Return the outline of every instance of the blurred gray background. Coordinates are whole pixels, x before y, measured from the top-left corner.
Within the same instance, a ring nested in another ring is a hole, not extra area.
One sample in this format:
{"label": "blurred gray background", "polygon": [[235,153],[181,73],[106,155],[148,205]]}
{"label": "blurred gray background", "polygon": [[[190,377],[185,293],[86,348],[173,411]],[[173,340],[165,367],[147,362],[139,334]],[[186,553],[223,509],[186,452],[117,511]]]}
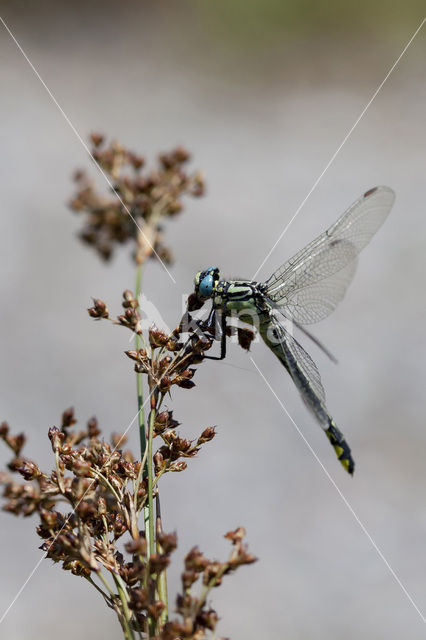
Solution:
{"label": "blurred gray background", "polygon": [[[3,17],[82,136],[99,129],[150,157],[181,142],[195,155],[192,167],[204,169],[209,188],[205,199],[188,201],[186,213],[167,224],[167,238],[175,252],[174,285],[159,265],[152,261],[146,271],[145,292],[172,327],[178,321],[182,294],[190,291],[196,270],[217,263],[225,276],[251,277],[422,20],[423,2],[356,3],[235,0],[230,2],[2,2]],[[422,612],[426,615],[426,446],[424,376],[424,334],[426,79],[426,30],[421,31],[260,273],[265,280],[277,266],[333,222],[356,197],[376,183],[394,187],[398,199],[388,220],[361,258],[357,276],[343,304],[314,332],[340,360],[336,367],[311,344],[305,344],[321,368],[330,410],[351,444],[357,465],[353,480],[346,475],[279,363],[261,343],[254,346],[253,357]],[[246,527],[250,548],[260,561],[228,578],[211,600],[221,616],[219,634],[234,639],[418,639],[426,636],[426,626],[241,348],[232,346],[225,364],[211,362],[199,368],[196,391],[177,390],[169,404],[182,424],[181,433],[192,438],[205,426],[218,424],[218,435],[183,474],[166,477],[162,483],[164,527],[179,532],[179,549],[170,573],[170,591],[175,594],[183,554],[195,543],[212,556],[225,557],[229,547],[221,535],[240,524]],[[83,148],[5,30],[0,25],[0,66],[2,95],[0,104],[1,418],[31,437],[25,453],[49,466],[52,459],[46,433],[70,404],[83,421],[95,413],[107,432],[124,430],[136,412],[134,375],[123,352],[128,346],[126,331],[89,320],[86,310],[91,296],[103,297],[117,313],[122,290],[133,286],[134,274],[126,249],[107,267],[75,238],[81,221],[67,210],[73,169],[90,165]],[[9,640],[92,638],[120,638],[118,623],[89,585],[44,560],[2,624],[0,635]],[[40,557],[33,519],[19,520],[2,513],[0,615],[6,609]],[[138,448],[135,427],[129,439]]]}

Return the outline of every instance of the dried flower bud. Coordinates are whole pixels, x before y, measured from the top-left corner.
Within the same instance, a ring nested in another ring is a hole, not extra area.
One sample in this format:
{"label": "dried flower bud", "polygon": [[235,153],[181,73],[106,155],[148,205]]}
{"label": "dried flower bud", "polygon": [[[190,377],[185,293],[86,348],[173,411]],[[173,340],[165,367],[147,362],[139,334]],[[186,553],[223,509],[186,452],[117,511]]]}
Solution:
{"label": "dried flower bud", "polygon": [[222,581],[221,574],[223,567],[222,563],[216,562],[210,562],[206,567],[203,574],[203,583],[205,586],[209,585],[213,580],[215,588],[220,585]]}
{"label": "dried flower bud", "polygon": [[154,426],[154,431],[158,434],[162,433],[167,430],[172,429],[176,429],[180,423],[173,418],[173,411],[164,411],[156,415]]}
{"label": "dried flower bud", "polygon": [[11,447],[14,452],[16,456],[18,456],[20,452],[26,441],[26,436],[22,433],[21,433],[14,436],[9,436],[7,440],[7,444]]}
{"label": "dried flower bud", "polygon": [[228,532],[223,536],[227,539],[231,540],[233,544],[235,544],[242,541],[246,534],[244,527],[239,527],[233,531]]}
{"label": "dried flower bud", "polygon": [[98,427],[98,422],[95,416],[88,420],[87,426],[88,430],[88,434],[90,438],[96,438],[101,432],[99,428]]}
{"label": "dried flower bud", "polygon": [[159,450],[154,454],[153,458],[155,475],[156,474],[157,474],[164,468],[165,464],[165,462],[162,454]]}
{"label": "dried flower bud", "polygon": [[132,589],[129,591],[130,595],[130,601],[129,605],[132,610],[146,610],[148,603],[148,594],[146,588],[139,588],[137,589]]}
{"label": "dried flower bud", "polygon": [[65,410],[62,415],[62,430],[63,430],[73,425],[77,422],[74,415],[74,410],[72,407]]}
{"label": "dried flower bud", "polygon": [[93,519],[97,515],[97,511],[96,506],[92,503],[86,500],[81,500],[76,507],[76,511],[78,515],[82,520],[84,522]]}
{"label": "dried flower bud", "polygon": [[177,547],[177,533],[171,533],[167,534],[161,531],[157,532],[157,540],[166,554],[172,553]]}
{"label": "dried flower bud", "polygon": [[145,537],[141,536],[139,538],[131,540],[124,545],[126,551],[131,554],[145,556],[147,551],[147,542]]}
{"label": "dried flower bud", "polygon": [[130,152],[128,155],[130,161],[132,165],[135,170],[139,170],[143,167],[145,163],[145,159],[144,157]]}
{"label": "dried flower bud", "polygon": [[24,479],[28,481],[33,480],[41,476],[42,474],[39,468],[35,463],[30,460],[24,460],[22,465],[16,469],[24,478]]}
{"label": "dried flower bud", "polygon": [[169,468],[171,472],[180,472],[186,470],[187,466],[187,463],[183,461],[178,461],[178,462],[171,464]]}
{"label": "dried flower bud", "polygon": [[116,449],[119,447],[123,447],[126,443],[128,439],[126,435],[124,434],[113,433],[111,436],[111,441],[114,449]]}
{"label": "dried flower bud", "polygon": [[101,496],[98,500],[97,507],[99,515],[105,515],[107,512],[107,507],[105,499]]}
{"label": "dried flower bud", "polygon": [[63,440],[64,442],[65,434],[56,427],[54,426],[49,429],[48,436],[51,442],[52,448],[54,452],[61,451]]}
{"label": "dried flower bud", "polygon": [[143,333],[140,324],[140,320],[139,313],[132,307],[128,307],[125,311],[124,315],[117,316],[117,322],[123,326],[127,327],[135,333],[139,334]]}
{"label": "dried flower bud", "polygon": [[181,378],[180,376],[176,376],[176,378],[172,382],[181,388],[188,389],[194,388],[195,384],[192,380],[185,378]]}
{"label": "dried flower bud", "polygon": [[123,300],[122,304],[123,308],[127,309],[128,308],[132,308],[136,309],[139,305],[138,306],[138,302],[134,297],[134,296],[133,292],[129,290],[125,290],[123,293]]}
{"label": "dried flower bud", "polygon": [[170,562],[170,558],[164,554],[155,553],[150,556],[149,561],[149,565],[150,573],[159,575],[161,573],[166,569]]}
{"label": "dried flower bud", "polygon": [[172,379],[167,375],[163,375],[160,381],[158,386],[159,390],[162,394],[166,393],[170,388],[172,385]]}
{"label": "dried flower bud", "polygon": [[218,621],[218,617],[217,612],[212,609],[206,611],[202,611],[198,614],[197,619],[197,623],[202,626],[212,631],[214,631],[217,625]]}
{"label": "dried flower bud", "polygon": [[195,174],[192,181],[192,187],[191,192],[194,197],[200,197],[204,195],[205,193],[205,183],[203,174],[200,172],[196,174]]}
{"label": "dried flower bud", "polygon": [[125,351],[125,354],[131,359],[137,361],[139,358],[140,350],[127,350],[129,351]]}
{"label": "dried flower bud", "polygon": [[182,581],[183,588],[184,590],[188,590],[192,585],[192,584],[196,582],[199,576],[198,572],[194,570],[188,570],[184,572],[183,572],[181,577]]}
{"label": "dried flower bud", "polygon": [[165,640],[176,640],[182,638],[191,638],[192,626],[191,620],[188,619],[185,625],[180,623],[176,620],[168,621],[164,626],[162,634]]}
{"label": "dried flower bud", "polygon": [[150,347],[155,348],[166,346],[169,339],[168,335],[153,325],[149,330],[149,337]]}
{"label": "dried flower bud", "polygon": [[7,422],[3,421],[0,425],[0,437],[3,438],[8,435],[9,430],[9,426]]}
{"label": "dried flower bud", "polygon": [[148,605],[147,609],[149,614],[154,620],[158,620],[160,617],[165,608],[165,604],[161,601],[159,600],[154,603],[149,605]]}
{"label": "dried flower bud", "polygon": [[101,299],[97,299],[93,298],[93,307],[89,308],[88,312],[91,317],[97,319],[105,318],[109,318],[109,312],[105,303]]}
{"label": "dried flower bud", "polygon": [[68,469],[69,469],[78,477],[90,477],[92,472],[92,466],[90,462],[81,460],[73,460],[71,463],[66,465]]}
{"label": "dried flower bud", "polygon": [[54,530],[61,529],[64,525],[64,520],[63,515],[56,511],[47,510],[49,509],[40,508],[39,513],[42,524],[49,528],[49,529]]}
{"label": "dried flower bud", "polygon": [[92,132],[90,135],[90,138],[95,147],[99,147],[104,141],[104,135],[100,133],[96,132]]}
{"label": "dried flower bud", "polygon": [[188,553],[185,557],[185,567],[187,571],[194,571],[200,573],[209,565],[209,561],[202,553],[197,547],[193,547]]}
{"label": "dried flower bud", "polygon": [[215,437],[216,433],[215,429],[217,428],[213,426],[214,427],[208,427],[204,430],[200,436],[197,441],[197,446],[202,444],[211,440]]}

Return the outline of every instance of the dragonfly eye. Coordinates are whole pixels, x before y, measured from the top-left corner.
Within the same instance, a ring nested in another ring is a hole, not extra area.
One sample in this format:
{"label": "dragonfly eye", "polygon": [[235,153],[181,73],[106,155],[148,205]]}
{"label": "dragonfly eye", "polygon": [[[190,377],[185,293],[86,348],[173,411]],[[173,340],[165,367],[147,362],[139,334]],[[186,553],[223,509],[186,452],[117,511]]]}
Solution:
{"label": "dragonfly eye", "polygon": [[213,294],[219,281],[220,277],[219,269],[216,267],[209,267],[207,270],[201,271],[196,274],[194,282],[195,286],[195,294],[201,299],[206,299],[211,298]]}
{"label": "dragonfly eye", "polygon": [[208,298],[211,297],[213,290],[213,283],[214,285],[213,275],[209,274],[209,275],[204,276],[199,285],[199,291],[200,295],[204,298]]}

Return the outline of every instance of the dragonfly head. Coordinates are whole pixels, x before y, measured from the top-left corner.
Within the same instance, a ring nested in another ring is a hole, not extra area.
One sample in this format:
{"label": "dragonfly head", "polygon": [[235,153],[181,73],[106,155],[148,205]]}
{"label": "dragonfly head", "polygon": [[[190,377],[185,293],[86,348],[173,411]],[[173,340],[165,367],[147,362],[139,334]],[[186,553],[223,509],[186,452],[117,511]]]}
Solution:
{"label": "dragonfly head", "polygon": [[201,271],[196,274],[194,282],[195,286],[195,293],[200,300],[206,300],[210,298],[214,295],[217,284],[220,278],[220,273],[218,267],[209,267],[207,270]]}

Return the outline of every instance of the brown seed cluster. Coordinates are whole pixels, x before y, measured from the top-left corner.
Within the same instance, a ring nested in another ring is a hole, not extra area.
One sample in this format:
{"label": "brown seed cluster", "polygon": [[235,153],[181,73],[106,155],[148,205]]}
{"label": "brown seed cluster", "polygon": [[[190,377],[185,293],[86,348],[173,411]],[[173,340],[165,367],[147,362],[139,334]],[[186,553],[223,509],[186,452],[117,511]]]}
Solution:
{"label": "brown seed cluster", "polygon": [[[193,380],[196,370],[192,365],[200,364],[203,360],[203,353],[212,347],[213,339],[208,334],[194,331],[194,327],[190,327],[191,317],[188,313],[184,324],[182,323],[168,335],[154,326],[149,327],[148,335],[143,348],[129,350],[125,352],[128,357],[135,362],[134,368],[137,373],[142,373],[148,376],[151,389],[154,385],[157,392],[161,397],[170,392],[174,385],[181,388],[190,389],[196,385]],[[93,299],[93,306],[88,309],[89,316],[97,320],[106,319],[117,325],[124,326],[138,336],[143,337],[139,305],[130,289],[123,292],[122,306],[124,311],[115,318],[110,316],[106,303],[99,299]],[[185,342],[182,338],[183,333],[188,333],[189,337]]]}
{"label": "brown seed cluster", "polygon": [[[189,296],[187,310],[178,327],[168,334],[152,325],[146,332],[139,303],[131,290],[123,292],[121,312],[114,318],[103,300],[95,298],[87,313],[95,320],[106,320],[131,330],[136,348],[125,352],[137,372],[137,381],[142,460],[137,460],[129,450],[124,450],[125,434],[113,433],[109,442],[104,438],[96,418],[91,418],[83,428],[78,425],[73,409],[64,410],[59,426],[51,427],[48,432],[54,463],[50,474],[22,453],[26,438],[24,434],[11,434],[7,422],[0,423],[0,437],[13,453],[6,472],[0,473],[0,483],[3,487],[4,510],[18,516],[38,515],[37,533],[43,541],[41,548],[49,559],[62,565],[63,569],[90,582],[118,617],[125,640],[199,640],[215,638],[218,615],[209,602],[210,591],[221,584],[223,577],[241,566],[256,561],[242,542],[246,532],[241,527],[225,535],[232,544],[231,554],[225,563],[209,559],[195,547],[187,554],[181,580],[182,587],[176,601],[175,617],[169,615],[166,571],[177,545],[177,535],[162,530],[158,484],[162,474],[186,470],[188,459],[196,456],[202,446],[215,437],[215,427],[204,428],[197,439],[189,440],[181,435],[179,423],[164,402],[174,388],[193,389],[196,370],[215,339],[212,329],[194,321],[190,315],[204,304],[194,295]],[[200,196],[205,191],[201,174],[190,174],[183,170],[189,159],[189,153],[180,147],[159,156],[157,169],[147,171],[144,159],[117,143],[106,144],[102,135],[95,133],[91,136],[93,158],[111,183],[111,192],[101,195],[83,171],[76,172],[77,192],[70,205],[85,217],[81,238],[108,261],[118,244],[132,243],[140,287],[140,266],[152,255],[168,263],[171,257],[162,240],[162,220],[180,213],[184,195]],[[241,347],[248,349],[253,338],[251,330],[237,329]],[[143,379],[148,387],[149,417],[144,422]],[[153,448],[154,437],[162,442],[158,449]]]}
{"label": "brown seed cluster", "polygon": [[[211,589],[220,584],[222,577],[240,566],[255,561],[243,544],[244,530],[240,528],[225,535],[234,545],[229,559],[222,563],[207,559],[195,547],[187,554],[182,579],[182,590],[177,599],[178,619],[159,622],[166,604],[158,598],[158,582],[169,564],[171,555],[177,546],[176,533],[164,533],[159,527],[156,536],[158,552],[148,557],[146,535],[138,529],[138,517],[147,500],[147,486],[139,462],[134,460],[132,454],[119,448],[125,444],[125,437],[114,433],[111,444],[101,438],[101,431],[95,418],[90,419],[85,428],[78,431],[73,409],[68,409],[63,413],[60,427],[52,427],[48,433],[55,460],[55,469],[49,474],[42,471],[35,462],[21,454],[26,440],[24,434],[12,435],[6,422],[0,424],[0,436],[13,453],[8,469],[13,473],[22,475],[24,482],[16,482],[7,472],[0,475],[5,501],[3,509],[17,515],[28,516],[36,512],[39,517],[38,534],[43,540],[42,548],[50,559],[61,564],[64,569],[95,584],[109,607],[115,611],[124,631],[131,625],[134,637],[143,638],[148,620],[155,622],[155,640],[203,639],[217,625],[218,615],[206,602]],[[171,412],[165,411],[157,415],[154,431],[170,444],[161,448],[161,465],[156,458],[156,479],[162,472],[166,463],[172,471],[180,457],[193,457],[201,444],[214,438],[214,428],[205,429],[195,445],[175,434],[178,425]],[[118,550],[117,542],[125,539],[124,549],[128,557]],[[194,593],[194,585],[200,578],[202,587],[198,595]],[[68,511],[63,510],[63,503],[68,504]]]}
{"label": "brown seed cluster", "polygon": [[164,263],[169,263],[172,257],[169,249],[163,243],[161,223],[163,219],[175,216],[183,210],[182,197],[186,195],[198,197],[204,194],[204,181],[200,172],[189,173],[184,169],[190,158],[190,154],[183,147],[178,147],[167,153],[159,154],[158,165],[155,169],[147,170],[145,158],[132,152],[117,142],[106,143],[103,135],[92,132],[91,139],[92,147],[91,152],[94,159],[108,178],[112,186],[111,192],[105,194],[98,192],[94,183],[84,171],[76,171],[74,178],[78,188],[69,206],[76,212],[84,215],[84,226],[80,233],[82,241],[93,247],[103,259],[108,260],[112,257],[116,245],[134,241],[134,258],[139,265],[149,257],[158,256]]}

